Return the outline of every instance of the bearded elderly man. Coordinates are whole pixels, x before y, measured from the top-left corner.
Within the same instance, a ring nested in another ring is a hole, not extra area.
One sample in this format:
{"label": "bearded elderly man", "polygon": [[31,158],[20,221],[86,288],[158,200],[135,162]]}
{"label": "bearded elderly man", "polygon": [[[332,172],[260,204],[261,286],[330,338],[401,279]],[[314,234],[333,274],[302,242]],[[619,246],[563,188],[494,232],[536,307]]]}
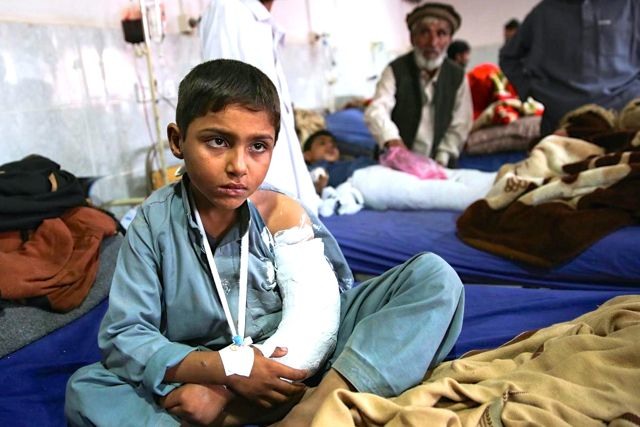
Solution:
{"label": "bearded elderly man", "polygon": [[407,15],[406,20],[413,50],[397,58],[385,68],[377,85],[373,100],[365,112],[365,119],[369,129],[382,149],[394,146],[401,146],[434,159],[443,166],[455,167],[461,150],[472,125],[472,103],[470,89],[463,69],[447,58],[447,50],[453,35],[461,25],[461,17],[451,5],[440,3],[426,3],[417,7]]}

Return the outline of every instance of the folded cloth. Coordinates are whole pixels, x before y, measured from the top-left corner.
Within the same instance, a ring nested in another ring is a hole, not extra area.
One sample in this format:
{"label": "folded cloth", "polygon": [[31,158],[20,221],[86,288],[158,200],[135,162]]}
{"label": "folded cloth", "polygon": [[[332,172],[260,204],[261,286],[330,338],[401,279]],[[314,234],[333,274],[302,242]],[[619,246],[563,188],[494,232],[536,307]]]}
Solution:
{"label": "folded cloth", "polygon": [[506,125],[499,125],[473,130],[469,135],[464,148],[465,154],[478,155],[509,151],[526,151],[534,140],[538,139],[540,135],[539,129],[540,129],[541,116],[526,116],[518,119]]}
{"label": "folded cloth", "polygon": [[87,207],[80,207],[71,209],[58,218],[45,219],[25,243],[18,231],[0,233],[0,294],[3,299],[25,301],[36,298],[38,303],[44,302],[46,308],[59,312],[66,312],[80,305],[88,293],[97,274],[99,249],[103,238],[116,234],[116,222],[112,217],[96,209]]}
{"label": "folded cloth", "polygon": [[319,209],[320,216],[328,217],[336,213],[339,215],[354,214],[361,210],[364,206],[364,199],[362,193],[352,185],[351,181],[346,181],[336,188],[328,186],[323,189]]}

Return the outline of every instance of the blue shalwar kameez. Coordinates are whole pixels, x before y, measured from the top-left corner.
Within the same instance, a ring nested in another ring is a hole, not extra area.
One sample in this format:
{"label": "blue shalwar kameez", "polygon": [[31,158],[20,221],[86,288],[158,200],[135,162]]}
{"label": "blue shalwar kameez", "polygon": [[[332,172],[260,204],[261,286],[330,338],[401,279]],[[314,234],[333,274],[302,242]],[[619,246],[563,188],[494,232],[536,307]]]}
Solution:
{"label": "blue shalwar kameez", "polygon": [[[155,192],[142,206],[129,228],[119,255],[110,293],[109,308],[100,328],[99,341],[104,360],[78,370],[68,382],[65,410],[70,425],[97,425],[102,426],[179,425],[179,420],[157,405],[153,397],[165,395],[180,385],[163,382],[166,369],[177,364],[192,351],[220,350],[232,341],[226,320],[210,275],[200,237],[187,197],[188,176],[180,182]],[[428,368],[443,360],[453,346],[461,328],[464,295],[461,282],[451,267],[435,254],[421,254],[379,276],[350,289],[353,279],[334,239],[311,213],[315,234],[325,242],[325,254],[332,264],[341,288],[341,317],[337,346],[325,369],[336,368],[357,390],[391,397],[420,382]],[[246,319],[246,334],[259,344],[275,332],[280,321],[282,302],[277,286],[277,270],[274,264],[273,239],[255,206],[249,201],[240,208],[239,222],[217,243],[214,254],[232,314],[237,313],[240,238],[246,230],[250,235],[249,283]]]}

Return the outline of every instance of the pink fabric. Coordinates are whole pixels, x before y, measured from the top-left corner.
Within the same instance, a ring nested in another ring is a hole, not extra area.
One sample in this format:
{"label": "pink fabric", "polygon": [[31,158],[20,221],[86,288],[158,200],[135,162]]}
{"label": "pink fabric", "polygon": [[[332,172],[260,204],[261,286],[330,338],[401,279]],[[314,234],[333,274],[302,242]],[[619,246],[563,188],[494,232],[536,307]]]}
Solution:
{"label": "pink fabric", "polygon": [[380,160],[380,164],[384,166],[411,174],[422,179],[447,179],[445,169],[434,160],[425,156],[413,152],[403,147],[395,146],[390,148],[381,155]]}

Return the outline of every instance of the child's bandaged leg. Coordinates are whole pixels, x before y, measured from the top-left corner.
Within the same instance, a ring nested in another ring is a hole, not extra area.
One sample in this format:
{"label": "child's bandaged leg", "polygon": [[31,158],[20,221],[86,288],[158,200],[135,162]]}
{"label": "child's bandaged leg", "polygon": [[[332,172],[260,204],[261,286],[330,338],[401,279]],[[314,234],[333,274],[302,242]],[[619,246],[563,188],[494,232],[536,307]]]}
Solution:
{"label": "child's bandaged leg", "polygon": [[275,257],[277,269],[277,280],[283,299],[282,319],[276,333],[263,343],[257,346],[266,357],[270,356],[276,347],[287,347],[288,353],[283,357],[275,359],[279,362],[298,369],[307,369],[309,376],[316,372],[334,348],[339,324],[340,308],[339,288],[335,274],[325,256],[323,241],[318,238],[307,239],[313,236],[313,231],[309,225],[295,229],[287,230],[276,235]]}

